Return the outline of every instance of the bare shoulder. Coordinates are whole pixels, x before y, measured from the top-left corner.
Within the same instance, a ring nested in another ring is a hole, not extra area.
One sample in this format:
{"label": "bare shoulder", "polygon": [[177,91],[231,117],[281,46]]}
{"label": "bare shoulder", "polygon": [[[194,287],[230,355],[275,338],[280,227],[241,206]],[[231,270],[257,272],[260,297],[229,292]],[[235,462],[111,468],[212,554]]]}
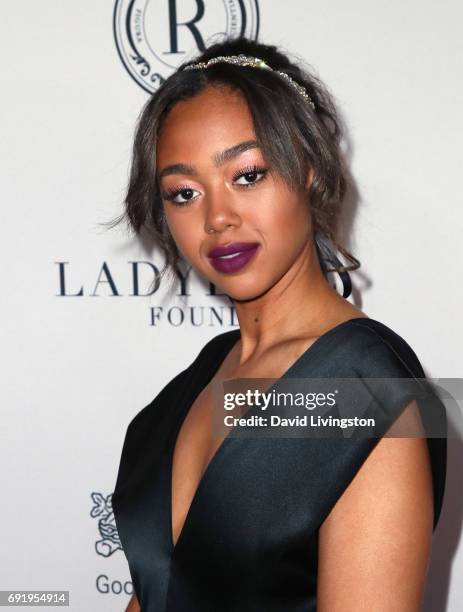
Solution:
{"label": "bare shoulder", "polygon": [[126,612],[140,612],[141,610],[137,597],[136,597],[135,593],[134,593],[131,598],[125,611]]}
{"label": "bare shoulder", "polygon": [[[433,495],[431,470],[426,437],[383,437],[376,444],[321,526],[319,534],[318,612],[345,612],[362,610],[415,612],[420,610],[429,560],[433,526]],[[411,419],[418,408],[413,401],[406,409]]]}

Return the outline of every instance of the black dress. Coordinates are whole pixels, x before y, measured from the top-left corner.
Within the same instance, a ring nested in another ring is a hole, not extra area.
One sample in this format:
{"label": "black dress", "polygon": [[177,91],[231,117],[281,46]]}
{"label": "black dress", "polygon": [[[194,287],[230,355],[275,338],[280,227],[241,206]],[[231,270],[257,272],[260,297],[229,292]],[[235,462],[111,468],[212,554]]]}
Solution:
{"label": "black dress", "polygon": [[[171,519],[171,473],[174,445],[181,425],[194,400],[218,370],[225,357],[240,337],[240,329],[235,329],[216,336],[205,345],[193,362],[166,385],[152,402],[141,410],[128,425],[112,500],[117,529],[129,566],[135,592],[143,612],[310,612],[316,610],[318,530],[321,524],[376,444],[379,438],[340,439],[260,438],[226,437],[208,465],[193,499],[177,543],[173,546]],[[318,338],[279,379],[310,377],[425,378],[420,362],[406,341],[384,324],[369,318],[355,318],[340,324]],[[434,486],[434,529],[438,521],[443,499],[446,469],[446,438],[427,437]]]}

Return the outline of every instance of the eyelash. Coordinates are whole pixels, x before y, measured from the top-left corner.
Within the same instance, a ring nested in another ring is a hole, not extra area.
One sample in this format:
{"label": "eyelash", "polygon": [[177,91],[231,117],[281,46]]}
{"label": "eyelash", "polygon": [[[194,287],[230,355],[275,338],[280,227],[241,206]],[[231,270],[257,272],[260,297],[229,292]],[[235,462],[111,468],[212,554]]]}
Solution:
{"label": "eyelash", "polygon": [[[245,175],[255,173],[263,175],[255,181],[247,184],[240,184],[239,187],[246,189],[254,187],[258,183],[264,180],[268,172],[268,168],[262,167],[257,165],[253,165],[241,169],[234,174],[232,178],[235,181]],[[162,192],[162,199],[169,201],[176,206],[184,206],[192,202],[195,198],[190,199],[185,202],[175,202],[174,199],[176,197],[184,191],[193,191],[192,188],[187,185],[183,185],[174,190]]]}

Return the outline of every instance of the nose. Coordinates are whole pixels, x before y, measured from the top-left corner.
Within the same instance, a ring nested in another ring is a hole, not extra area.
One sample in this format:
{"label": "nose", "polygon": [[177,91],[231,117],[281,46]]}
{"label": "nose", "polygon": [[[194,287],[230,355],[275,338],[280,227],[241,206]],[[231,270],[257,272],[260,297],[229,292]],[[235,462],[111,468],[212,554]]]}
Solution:
{"label": "nose", "polygon": [[234,202],[233,194],[231,194],[225,189],[221,189],[208,194],[205,200],[205,214],[204,229],[206,233],[222,232],[229,227],[239,227],[241,224],[241,218],[236,209]]}

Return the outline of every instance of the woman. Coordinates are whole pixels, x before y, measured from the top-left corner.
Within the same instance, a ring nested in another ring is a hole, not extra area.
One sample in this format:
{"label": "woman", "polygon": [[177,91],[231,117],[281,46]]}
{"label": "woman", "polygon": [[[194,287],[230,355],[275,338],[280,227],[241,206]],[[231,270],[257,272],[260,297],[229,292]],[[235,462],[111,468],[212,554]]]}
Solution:
{"label": "woman", "polygon": [[[165,253],[171,271],[182,257],[234,302],[240,329],[219,334],[205,345],[193,362],[170,382],[128,425],[113,500],[117,528],[129,565],[135,592],[126,610],[148,612],[217,611],[418,611],[422,600],[432,536],[440,512],[445,478],[445,439],[385,437],[374,439],[244,439],[212,436],[212,382],[236,378],[425,377],[415,353],[400,336],[347,301],[350,288],[348,271],[359,267],[359,262],[337,242],[337,222],[346,182],[340,149],[341,134],[334,104],[322,83],[276,48],[241,38],[213,44],[198,58],[180,67],[150,99],[139,120],[124,216],[136,232],[148,227]],[[327,280],[333,267],[339,271],[345,288],[342,297]],[[336,248],[351,263],[344,267],[334,253]]]}

